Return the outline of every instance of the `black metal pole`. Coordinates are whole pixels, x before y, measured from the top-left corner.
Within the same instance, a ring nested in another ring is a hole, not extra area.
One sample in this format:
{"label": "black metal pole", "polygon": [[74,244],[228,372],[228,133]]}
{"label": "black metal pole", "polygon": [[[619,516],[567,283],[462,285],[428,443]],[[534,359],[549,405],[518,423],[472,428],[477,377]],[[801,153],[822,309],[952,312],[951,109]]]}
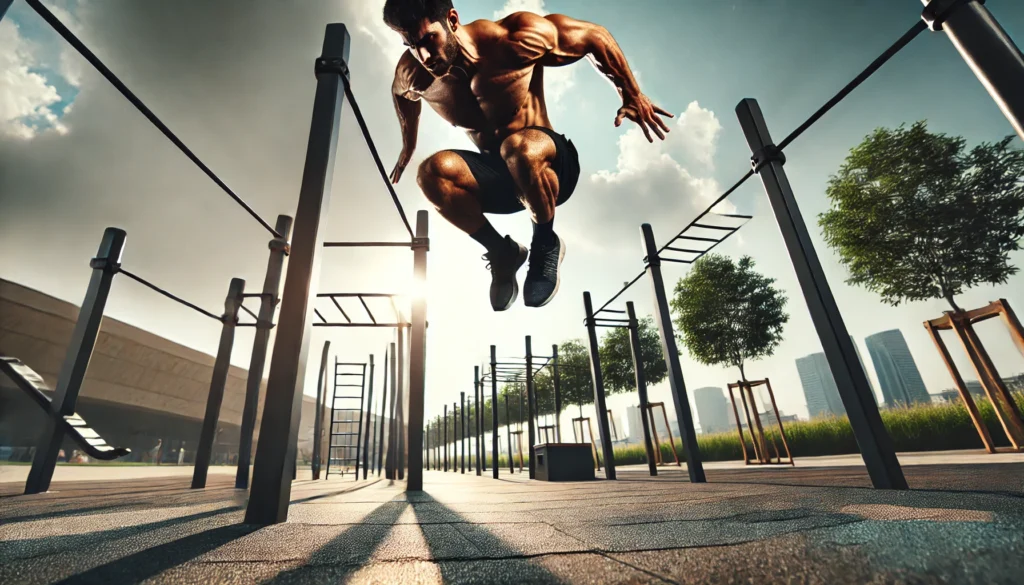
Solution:
{"label": "black metal pole", "polygon": [[560,385],[560,378],[558,352],[558,347],[555,343],[552,347],[552,374],[554,391],[555,411],[555,432],[556,442],[561,443],[561,434],[560,417],[562,409],[562,399]]}
{"label": "black metal pole", "polygon": [[395,444],[397,431],[396,430],[396,416],[398,396],[397,365],[397,343],[391,343],[391,361],[389,365],[391,374],[391,395],[390,416],[388,421],[387,442],[387,448],[385,456],[385,478],[391,480],[395,480]]}
{"label": "black metal pole", "polygon": [[85,296],[58,376],[51,402],[51,416],[47,417],[36,445],[34,456],[25,487],[24,494],[34,494],[48,491],[64,436],[63,428],[54,416],[66,416],[75,413],[78,396],[89,365],[101,325],[105,307],[114,276],[118,270],[127,232],[120,229],[108,227],[104,231],[96,256],[90,263],[92,272]]}
{"label": "black metal pole", "polygon": [[631,301],[626,303],[629,325],[630,338],[637,391],[638,391],[645,450],[647,457],[650,476],[657,476],[657,465],[647,416],[648,408],[648,398],[646,381],[644,373],[644,365],[641,342],[639,335],[639,325],[635,312],[634,305]]}
{"label": "black metal pole", "polygon": [[592,381],[594,391],[596,414],[603,453],[605,461],[605,470],[606,478],[610,480],[616,480],[616,469],[614,459],[614,451],[611,439],[599,352],[599,346],[597,337],[591,297],[590,293],[585,291],[584,296],[585,313],[590,357]]}
{"label": "black metal pole", "polygon": [[447,403],[444,406],[444,435],[443,439],[444,457],[443,461],[444,465],[443,467],[443,471],[448,472],[448,414]]}
{"label": "black metal pole", "polygon": [[315,297],[310,292],[318,290],[323,234],[321,228],[326,220],[336,157],[342,98],[341,85],[342,64],[348,60],[351,39],[344,24],[329,24],[326,28],[321,57],[316,62],[317,84],[305,164],[295,219],[295,224],[266,393],[264,410],[253,468],[253,481],[244,522],[255,525],[286,522],[292,482],[289,469],[295,460],[301,403]]}
{"label": "black metal pole", "polygon": [[397,376],[398,386],[396,420],[396,475],[398,480],[404,480],[406,476],[408,428],[407,422],[408,392],[408,378],[406,372],[409,340],[404,329],[400,327],[397,331],[398,337],[398,372]]}
{"label": "black metal pole", "polygon": [[374,362],[374,357],[371,353],[369,357],[369,369],[368,392],[365,411],[367,419],[365,426],[363,446],[363,479],[367,479],[369,464],[369,454],[371,442],[370,430],[371,430],[372,409],[373,387],[373,383],[375,367]]}
{"label": "black metal pole", "polygon": [[650,278],[656,310],[654,316],[659,329],[663,352],[668,370],[670,387],[677,416],[690,482],[706,482],[702,461],[681,367],[669,305],[661,270],[661,262],[650,224],[643,224],[641,228],[647,266],[647,272]]}
{"label": "black metal pole", "polygon": [[785,156],[775,148],[757,100],[746,98],[737,105],[736,112],[748,143],[754,155],[752,161],[755,171],[759,175],[778,222],[813,322],[852,427],[856,440],[874,487],[885,489],[908,489],[890,437],[882,422],[876,401],[858,357],[854,346],[817,256],[784,169]]}
{"label": "black metal pole", "polygon": [[377,475],[379,478],[382,472],[385,447],[385,420],[386,422],[388,388],[389,360],[390,353],[386,347],[385,355],[384,372],[384,377],[381,394],[381,409],[376,425],[379,429],[379,438],[375,439],[377,447],[376,459],[377,463]]}
{"label": "black metal pole", "polygon": [[528,467],[529,479],[535,479],[536,468],[533,453],[534,446],[536,442],[536,434],[535,423],[537,412],[533,368],[532,340],[531,336],[525,336],[525,342],[526,352],[525,356],[526,360],[526,388],[528,408],[528,447],[527,451],[530,458]]}
{"label": "black metal pole", "polygon": [[483,468],[483,462],[485,458],[481,448],[481,444],[483,431],[483,415],[482,410],[484,405],[484,401],[482,395],[482,388],[480,383],[479,366],[474,366],[474,395],[476,403],[475,413],[476,431],[475,443],[476,447],[476,475],[481,477]]}
{"label": "black metal pole", "polygon": [[426,291],[428,239],[428,214],[425,209],[417,212],[416,235],[413,239],[414,267],[413,273],[414,281],[422,292],[411,299],[409,342],[409,379],[407,424],[408,432],[408,475],[406,489],[412,491],[421,491],[423,484],[423,465],[422,458],[425,397],[426,327]]}
{"label": "black metal pole", "polygon": [[259,393],[265,367],[270,335],[280,291],[280,284],[293,218],[279,214],[274,228],[280,236],[272,239],[269,244],[270,256],[264,282],[250,362],[246,384],[246,391],[241,423],[235,489],[248,489],[252,444],[258,407]]}
{"label": "black metal pole", "polygon": [[508,399],[508,393],[504,395],[505,400],[506,420],[506,431],[508,447],[508,458],[510,473],[514,473],[514,462],[512,454],[512,439],[511,441],[512,428],[509,408]]}
{"label": "black metal pole", "polygon": [[499,441],[498,430],[499,426],[498,405],[497,377],[496,366],[496,346],[490,345],[490,360],[492,407],[491,411],[492,417],[492,476],[495,480],[499,478]]}
{"label": "black metal pole", "polygon": [[466,426],[466,415],[465,411],[466,405],[465,396],[465,392],[460,392],[461,402],[461,407],[460,411],[461,419],[461,434],[459,435],[459,439],[461,450],[461,473],[465,475],[466,467],[466,439],[467,435]]}
{"label": "black metal pole", "polygon": [[[319,371],[315,409],[314,432],[314,441],[311,468],[313,480],[319,480],[322,461],[323,423],[325,412],[325,399],[327,379],[327,361],[329,353],[330,340],[324,342],[322,353],[321,365]],[[236,477],[236,489],[238,487]]]}
{"label": "black metal pole", "polygon": [[222,330],[210,386],[204,420],[197,448],[193,477],[191,485],[191,489],[201,489],[205,487],[217,431],[226,382],[230,367],[230,361],[238,318],[238,313],[243,299],[245,280],[234,277],[230,282],[228,294],[225,301],[225,311],[222,317]]}

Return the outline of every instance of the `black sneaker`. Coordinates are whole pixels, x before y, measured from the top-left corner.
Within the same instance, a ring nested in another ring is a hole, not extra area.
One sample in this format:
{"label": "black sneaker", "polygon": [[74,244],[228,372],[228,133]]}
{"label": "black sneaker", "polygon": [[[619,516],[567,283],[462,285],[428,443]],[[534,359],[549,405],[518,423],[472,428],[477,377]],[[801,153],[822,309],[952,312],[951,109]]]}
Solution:
{"label": "black sneaker", "polygon": [[519,287],[516,276],[518,269],[526,262],[529,251],[506,235],[505,239],[508,246],[507,250],[499,255],[489,252],[485,254],[482,258],[488,261],[487,268],[492,272],[492,280],[490,288],[490,299],[493,310],[498,311],[504,311],[511,307],[518,297]]}
{"label": "black sneaker", "polygon": [[535,244],[530,252],[530,264],[524,284],[524,304],[529,307],[542,307],[551,301],[557,293],[560,281],[559,268],[565,254],[565,245],[557,235],[553,235],[555,240],[549,244]]}

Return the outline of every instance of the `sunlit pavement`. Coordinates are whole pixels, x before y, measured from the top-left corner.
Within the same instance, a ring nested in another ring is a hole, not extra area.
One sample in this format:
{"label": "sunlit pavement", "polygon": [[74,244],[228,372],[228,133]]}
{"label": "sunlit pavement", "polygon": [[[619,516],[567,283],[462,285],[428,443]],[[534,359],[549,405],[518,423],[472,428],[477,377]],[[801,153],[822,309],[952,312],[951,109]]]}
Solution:
{"label": "sunlit pavement", "polygon": [[1024,570],[1024,466],[1023,462],[903,465],[912,491],[871,490],[864,469],[853,464],[816,467],[798,464],[796,468],[751,469],[709,468],[707,484],[688,484],[685,468],[662,468],[658,478],[648,478],[646,468],[622,468],[618,480],[567,484],[526,481],[519,473],[496,481],[485,475],[427,472],[424,492],[406,494],[386,480],[354,481],[350,478],[294,482],[288,523],[265,527],[242,524],[246,494],[232,489],[232,476],[214,473],[206,490],[189,491],[187,476],[99,482],[55,482],[52,494],[19,497],[16,483],[0,486],[0,583],[210,583],[543,583],[663,583],[787,582],[808,583],[1019,583]]}

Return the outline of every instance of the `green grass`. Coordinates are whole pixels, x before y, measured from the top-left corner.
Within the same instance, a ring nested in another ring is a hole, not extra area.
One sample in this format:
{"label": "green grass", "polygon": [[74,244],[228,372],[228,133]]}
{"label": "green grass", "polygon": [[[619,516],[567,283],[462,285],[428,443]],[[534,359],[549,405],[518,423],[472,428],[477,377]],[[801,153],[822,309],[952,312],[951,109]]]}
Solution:
{"label": "green grass", "polygon": [[[953,403],[920,405],[884,410],[880,413],[883,421],[898,452],[934,451],[983,448],[983,444],[975,429],[965,406],[960,401]],[[858,453],[857,445],[847,416],[786,423],[785,428],[786,437],[793,457],[801,457]],[[704,461],[740,460],[742,456],[738,432],[698,435],[698,444]],[[996,447],[1007,447],[1009,443],[995,415],[992,405],[985,399],[976,398],[977,407]],[[616,448],[615,457],[617,464],[645,463],[646,459],[642,444]],[[674,461],[671,449],[667,442],[661,445],[663,461],[667,463]],[[783,445],[778,439],[777,428],[765,428],[766,436],[774,438],[781,451]],[[1024,409],[1024,393],[1015,393],[1014,398],[1019,408]],[[676,446],[680,459],[685,459],[680,440],[676,439]],[[748,452],[753,453],[749,433],[745,433]]]}

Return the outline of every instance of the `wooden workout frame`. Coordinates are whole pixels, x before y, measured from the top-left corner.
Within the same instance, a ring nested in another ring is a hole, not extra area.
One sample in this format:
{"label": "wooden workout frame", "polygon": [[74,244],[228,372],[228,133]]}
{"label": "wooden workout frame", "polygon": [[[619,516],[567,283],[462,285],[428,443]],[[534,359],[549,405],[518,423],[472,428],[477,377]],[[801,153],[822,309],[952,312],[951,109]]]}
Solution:
{"label": "wooden workout frame", "polygon": [[[572,420],[574,439],[575,443],[585,443],[582,439],[583,435],[583,421],[586,421],[589,432],[590,442],[594,459],[596,470],[601,471],[601,465],[594,439],[593,429],[590,417],[579,417]],[[579,423],[579,433],[577,437],[577,423]]]}
{"label": "wooden workout frame", "polygon": [[[523,430],[517,430],[512,432],[511,430],[510,435],[515,437],[515,440],[519,458],[518,467],[519,467],[519,471],[521,474],[524,468],[523,464],[524,460],[522,446],[522,438]],[[512,457],[511,452],[508,456]]]}
{"label": "wooden workout frame", "polygon": [[552,439],[555,437],[555,425],[539,425],[538,428],[538,435],[543,436],[543,443],[552,443],[557,442]]}
{"label": "wooden workout frame", "polygon": [[988,453],[995,453],[996,449],[974,401],[939,334],[943,330],[953,330],[966,352],[971,363],[1001,425],[1014,450],[1024,450],[1024,423],[1019,409],[975,331],[973,325],[985,320],[1001,316],[1007,325],[1012,339],[1024,356],[1024,329],[1006,299],[999,299],[982,308],[969,311],[945,311],[942,317],[924,322],[924,326],[928,331],[954,381],[959,394]]}
{"label": "wooden workout frame", "polygon": [[[730,399],[735,417],[745,464],[787,464],[795,466],[769,379],[747,381],[741,380],[727,385]],[[764,432],[754,395],[753,387],[763,386],[767,389],[774,415],[779,426],[780,436],[788,461],[784,461],[778,448],[777,442],[773,439],[768,441]],[[739,390],[748,428],[750,431],[754,453],[754,458],[749,457],[742,425],[733,390]],[[775,454],[774,462],[768,449],[769,443]]]}
{"label": "wooden workout frame", "polygon": [[675,461],[676,466],[681,467],[681,464],[671,431],[664,402],[649,402],[647,406],[651,434],[654,445],[654,452],[656,465],[667,465],[663,460],[660,446],[661,444],[657,431],[657,427],[655,423],[654,412],[655,407],[661,409],[669,442]]}

